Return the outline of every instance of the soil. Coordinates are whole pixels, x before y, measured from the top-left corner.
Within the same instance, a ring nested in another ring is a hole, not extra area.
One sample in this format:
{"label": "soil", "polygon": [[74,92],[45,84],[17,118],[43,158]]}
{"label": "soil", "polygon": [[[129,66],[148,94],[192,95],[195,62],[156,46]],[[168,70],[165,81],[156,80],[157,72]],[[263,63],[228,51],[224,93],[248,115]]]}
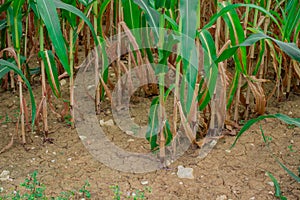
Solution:
{"label": "soil", "polygon": [[[219,140],[217,144],[207,157],[201,160],[197,157],[199,150],[190,149],[181,157],[169,166],[169,169],[163,169],[147,173],[138,174],[121,172],[110,168],[97,161],[88,151],[82,143],[75,129],[71,129],[67,122],[59,122],[54,114],[49,111],[49,128],[52,133],[48,136],[54,139],[53,144],[42,142],[43,135],[36,132],[28,132],[26,150],[21,144],[20,139],[16,138],[12,147],[0,155],[0,173],[4,170],[10,171],[10,180],[0,182],[0,186],[4,189],[3,194],[9,193],[15,189],[20,189],[20,184],[33,170],[38,170],[38,180],[46,186],[46,196],[57,196],[63,191],[80,189],[87,179],[90,184],[91,199],[113,199],[114,194],[110,186],[118,185],[122,193],[121,199],[125,199],[126,195],[137,190],[144,191],[146,187],[152,192],[145,191],[145,199],[257,199],[261,200],[268,199],[274,199],[274,189],[271,179],[267,176],[266,172],[272,173],[278,181],[281,187],[282,194],[289,199],[300,199],[300,185],[285,172],[274,160],[263,141],[260,130],[260,124],[265,134],[271,138],[270,147],[279,160],[297,175],[300,164],[300,128],[290,126],[276,119],[263,120],[247,131],[239,140],[234,148],[228,151],[235,139],[233,136],[226,136]],[[18,93],[6,92],[1,92],[0,99],[0,150],[11,141],[11,135],[16,133],[16,125],[18,114]],[[292,94],[289,100],[282,102],[272,101],[268,108],[268,113],[280,113],[295,117],[300,117],[300,97]],[[122,149],[127,147],[139,152],[150,148],[146,140],[134,138],[128,143],[128,135],[122,137],[116,127],[109,127],[104,130]],[[151,104],[151,100],[140,97],[131,108],[132,115],[139,123],[146,124],[145,110]],[[194,179],[181,179],[176,175],[179,164],[193,169]],[[38,103],[40,91],[40,86],[33,86]],[[106,121],[109,117],[102,113],[100,117]],[[61,110],[61,101],[55,107]],[[143,186],[142,181],[149,182]],[[104,110],[103,112],[109,115],[109,112]]]}

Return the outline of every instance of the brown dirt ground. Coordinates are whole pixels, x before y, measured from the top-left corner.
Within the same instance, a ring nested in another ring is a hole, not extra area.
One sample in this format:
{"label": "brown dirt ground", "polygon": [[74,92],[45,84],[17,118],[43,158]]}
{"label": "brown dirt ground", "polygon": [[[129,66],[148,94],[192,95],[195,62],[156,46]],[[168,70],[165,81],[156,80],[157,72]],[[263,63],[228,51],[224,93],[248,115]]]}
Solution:
{"label": "brown dirt ground", "polygon": [[[241,137],[236,146],[231,151],[227,151],[235,138],[227,136],[221,139],[210,154],[202,160],[197,159],[197,150],[190,150],[182,157],[170,165],[170,170],[164,169],[149,173],[135,174],[120,172],[109,168],[99,162],[92,157],[81,142],[75,130],[71,129],[65,122],[58,122],[54,115],[50,113],[49,125],[54,144],[43,143],[41,134],[28,133],[29,138],[33,140],[27,139],[28,143],[25,147],[30,150],[25,150],[18,139],[10,149],[0,155],[0,173],[4,170],[10,171],[12,180],[0,182],[0,187],[4,187],[4,193],[10,192],[20,185],[28,175],[38,169],[38,179],[47,187],[46,194],[50,196],[57,196],[60,192],[74,189],[78,190],[87,179],[90,184],[89,190],[93,199],[113,199],[113,193],[109,186],[119,185],[123,194],[121,199],[126,199],[124,194],[138,190],[143,190],[145,186],[140,183],[144,180],[150,182],[146,185],[152,189],[151,193],[145,192],[146,199],[223,199],[219,196],[226,195],[227,199],[275,199],[274,190],[270,178],[265,175],[267,171],[272,173],[280,183],[283,194],[290,199],[300,199],[300,185],[287,175],[285,171],[274,161],[263,142],[258,125],[262,125],[265,134],[272,137],[271,146],[273,151],[285,165],[298,175],[297,169],[300,165],[300,135],[299,128],[291,127],[277,120],[265,120],[254,126]],[[0,139],[0,149],[9,143],[12,134],[15,133],[18,108],[18,95],[10,92],[1,92],[0,99]],[[268,109],[268,113],[280,113],[287,114],[293,117],[300,117],[300,100],[299,96],[292,95],[289,101],[279,103],[274,101]],[[179,179],[176,174],[178,165],[194,168],[194,179]],[[140,105],[131,109],[135,119],[146,119]],[[111,128],[108,134],[126,143],[127,141],[118,136],[117,129]],[[138,141],[133,144],[138,148],[145,148],[145,141]],[[33,86],[37,98],[40,90],[39,86]],[[142,104],[149,105],[151,100],[142,100]],[[288,146],[292,144],[294,152],[289,151]],[[10,119],[7,123],[5,118],[6,114]],[[62,109],[57,104],[57,109]]]}

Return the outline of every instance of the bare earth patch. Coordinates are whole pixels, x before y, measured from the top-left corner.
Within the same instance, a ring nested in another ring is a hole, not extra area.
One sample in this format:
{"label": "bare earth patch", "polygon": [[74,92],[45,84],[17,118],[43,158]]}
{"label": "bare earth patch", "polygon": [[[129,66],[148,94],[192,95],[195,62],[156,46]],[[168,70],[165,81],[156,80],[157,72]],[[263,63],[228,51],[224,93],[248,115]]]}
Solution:
{"label": "bare earth patch", "polygon": [[[38,178],[47,188],[46,193],[50,196],[57,196],[60,192],[74,189],[78,190],[87,179],[91,186],[87,189],[91,191],[92,199],[113,199],[113,193],[109,186],[119,184],[122,194],[122,199],[125,199],[127,193],[138,189],[143,190],[146,186],[152,189],[151,193],[145,192],[146,199],[275,199],[274,190],[270,178],[266,176],[266,172],[272,173],[280,183],[283,195],[290,199],[300,199],[300,187],[273,159],[265,146],[260,133],[259,124],[255,125],[241,137],[236,146],[232,150],[228,151],[235,138],[228,136],[221,139],[209,155],[202,160],[197,159],[198,150],[188,150],[185,155],[170,165],[170,169],[164,169],[149,173],[139,174],[124,173],[109,168],[99,162],[92,157],[81,142],[76,131],[71,129],[66,123],[59,122],[52,114],[49,119],[50,131],[54,133],[49,136],[54,139],[54,144],[42,143],[42,135],[28,133],[27,152],[17,139],[10,149],[0,155],[0,173],[4,170],[10,171],[11,181],[0,181],[0,187],[4,187],[4,193],[9,193],[22,183],[27,176],[35,170],[38,170]],[[299,128],[291,127],[277,120],[273,119],[260,122],[266,135],[272,138],[270,146],[279,159],[297,175],[300,164],[300,135]],[[17,95],[7,92],[0,95],[0,138],[0,149],[9,143],[12,135],[15,131],[15,125],[17,120],[18,100]],[[135,141],[129,142],[130,136],[118,132],[117,128],[107,128],[105,130],[110,139],[114,139],[123,148],[135,149],[137,151],[143,151],[147,146],[146,140],[131,138]],[[300,117],[300,97],[292,96],[290,100],[280,103],[274,102],[268,109],[269,113],[280,113],[295,117]],[[193,168],[194,179],[180,179],[176,174],[178,165]],[[136,120],[145,113],[144,107],[152,102],[146,99],[142,99],[140,107],[136,104],[132,111]]]}

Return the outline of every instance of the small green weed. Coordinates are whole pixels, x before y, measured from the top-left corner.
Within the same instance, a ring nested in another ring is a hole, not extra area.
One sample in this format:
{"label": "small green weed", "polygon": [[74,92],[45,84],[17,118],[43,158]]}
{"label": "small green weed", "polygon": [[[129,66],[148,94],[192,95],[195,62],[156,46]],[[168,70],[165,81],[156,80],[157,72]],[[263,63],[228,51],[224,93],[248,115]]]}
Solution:
{"label": "small green weed", "polygon": [[289,151],[291,152],[295,152],[294,148],[293,150],[293,145],[291,143],[288,147]]}
{"label": "small green weed", "polygon": [[[144,190],[138,190],[140,189],[135,190],[135,192],[130,193],[126,195],[126,198],[129,199],[138,200],[142,199],[146,199],[145,193],[148,192],[146,193],[150,193],[152,192],[152,188],[148,186],[143,189]],[[119,185],[112,185],[114,186],[110,186],[110,187],[112,190],[114,194],[113,199],[116,200],[121,200],[122,193],[120,189]]]}
{"label": "small green weed", "polygon": [[5,116],[5,120],[1,123],[3,124],[7,124],[13,121],[11,119],[8,115],[7,113]]}
{"label": "small green weed", "polygon": [[[92,198],[90,193],[87,189],[90,185],[88,181],[86,181],[84,185],[82,187],[78,192],[74,191],[75,190],[65,192],[61,192],[61,195],[57,197],[51,197],[49,198],[45,196],[44,192],[46,191],[46,187],[41,183],[38,181],[37,176],[38,172],[34,171],[28,178],[26,178],[24,182],[19,185],[24,188],[27,192],[23,194],[18,190],[13,191],[10,195],[0,196],[0,200],[37,200],[35,199],[44,200],[49,200],[47,199],[56,200],[67,200],[76,198],[84,198],[88,199]],[[0,188],[0,192],[1,194],[4,190],[1,186]]]}

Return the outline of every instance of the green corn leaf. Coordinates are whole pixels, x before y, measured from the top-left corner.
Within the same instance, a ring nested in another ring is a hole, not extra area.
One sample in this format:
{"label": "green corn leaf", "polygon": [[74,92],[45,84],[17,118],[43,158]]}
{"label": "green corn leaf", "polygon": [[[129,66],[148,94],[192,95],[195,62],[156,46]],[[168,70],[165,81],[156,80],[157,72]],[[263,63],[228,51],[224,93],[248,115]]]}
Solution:
{"label": "green corn leaf", "polygon": [[[12,8],[8,8],[8,12],[7,14],[9,15],[11,30],[14,47],[16,51],[20,50],[20,42],[22,35],[22,15],[19,11],[16,16],[14,16],[15,14]],[[16,21],[15,19],[16,17]]]}
{"label": "green corn leaf", "polygon": [[124,13],[124,21],[125,21],[128,28],[133,29],[140,28],[141,26],[141,11],[137,5],[137,4],[134,3],[133,0],[122,0],[122,4]]}
{"label": "green corn leaf", "polygon": [[184,1],[180,1],[180,10],[181,22],[182,26],[180,31],[182,35],[181,40],[181,55],[183,62],[183,78],[184,82],[182,82],[182,88],[184,88],[188,91],[182,90],[181,96],[186,98],[181,98],[181,104],[185,107],[182,109],[186,112],[189,112],[191,106],[195,88],[198,72],[198,56],[196,48],[195,41],[197,26],[197,17],[196,19],[197,14],[198,0],[188,0]]}
{"label": "green corn leaf", "polygon": [[[104,0],[101,5],[100,8],[99,14],[98,17],[101,23],[103,20],[103,16],[107,7],[111,1],[112,0]],[[99,32],[100,36],[101,37],[105,36],[103,34],[102,27],[101,25],[97,28],[99,28]]]}
{"label": "green corn leaf", "polygon": [[7,26],[7,21],[5,20],[0,20],[0,31],[5,29]]}
{"label": "green corn leaf", "polygon": [[11,70],[12,70],[16,73],[23,79],[25,83],[28,88],[29,94],[30,92],[30,97],[32,109],[32,126],[33,128],[34,124],[36,113],[36,106],[34,97],[32,89],[29,82],[23,74],[21,70],[19,70],[17,66],[5,60],[1,59],[0,60],[0,75],[6,71],[7,72]]}
{"label": "green corn leaf", "polygon": [[252,45],[258,41],[266,39],[268,39],[274,42],[288,55],[292,58],[299,62],[300,62],[300,50],[295,43],[288,43],[277,40],[263,33],[259,32],[260,33],[253,34],[248,37],[244,42],[240,44],[225,50],[218,58],[216,61],[216,62],[220,62],[232,56],[234,53],[239,47],[250,46]]}
{"label": "green corn leaf", "polygon": [[164,132],[165,142],[166,140],[165,145],[170,145],[173,138],[173,137],[170,126],[169,122],[167,119],[165,126],[164,125],[164,130],[163,134]]}
{"label": "green corn leaf", "polygon": [[282,200],[286,200],[287,198],[282,196],[281,193],[280,186],[277,180],[271,173],[267,172],[267,174],[270,178],[274,184],[275,193],[274,196],[277,197],[278,197]]}
{"label": "green corn leaf", "polygon": [[257,75],[258,72],[260,68],[262,60],[264,55],[265,49],[265,43],[262,41],[260,41],[260,49],[257,62],[254,68],[252,75]]}
{"label": "green corn leaf", "polygon": [[40,17],[36,3],[34,1],[30,0],[29,3],[29,10],[32,10],[33,11],[35,16],[39,19],[40,19]]}
{"label": "green corn leaf", "polygon": [[[229,28],[231,43],[233,46],[241,43],[245,41],[244,31],[239,19],[239,17],[236,11],[234,10],[230,10],[230,11],[225,14],[227,15],[223,15],[223,18]],[[247,55],[246,48],[244,47],[240,47],[238,51],[234,55],[234,59],[236,67],[240,72],[243,72],[243,74],[247,74]],[[219,4],[221,8],[222,8],[226,7],[231,5],[229,4],[224,2]]]}
{"label": "green corn leaf", "polygon": [[231,147],[232,148],[233,148],[238,140],[243,134],[246,131],[253,125],[258,122],[264,119],[269,118],[275,118],[280,120],[290,125],[295,125],[299,127],[300,127],[300,119],[298,118],[291,118],[285,115],[278,113],[279,114],[266,115],[260,116],[257,118],[252,119],[247,122],[241,129],[237,135],[235,140]]}
{"label": "green corn leaf", "polygon": [[92,4],[95,0],[79,0],[79,3],[83,4],[86,8],[87,7]]}
{"label": "green corn leaf", "polygon": [[47,51],[40,52],[40,55],[43,61],[45,66],[45,70],[47,75],[49,84],[55,96],[58,98],[61,96],[60,85],[58,78],[58,73],[54,55],[53,55],[52,51],[49,50]]}
{"label": "green corn leaf", "polygon": [[124,13],[124,20],[129,29],[131,29],[132,33],[134,36],[136,40],[137,44],[141,44],[141,35],[139,32],[139,28],[141,28],[141,13],[142,15],[141,9],[139,9],[138,5],[133,2],[133,0],[122,0],[122,4]]}
{"label": "green corn leaf", "polygon": [[[196,29],[197,19],[194,17],[197,16],[197,11],[198,1],[196,0],[187,0],[185,1],[180,1],[180,12],[182,24],[181,30],[181,34],[183,35],[181,43],[181,55],[183,59],[185,59],[186,66],[183,68],[187,68],[188,63],[187,62],[190,58],[192,50],[196,50],[195,44],[193,41],[196,35]],[[184,73],[188,70],[187,69],[183,69]],[[199,65],[194,65],[197,66]]]}
{"label": "green corn leaf", "polygon": [[38,0],[37,3],[37,7],[40,15],[47,29],[48,33],[49,36],[55,49],[56,53],[64,68],[69,75],[71,75],[70,64],[69,66],[67,51],[65,43],[61,29],[60,23],[56,9],[55,5],[53,0]]}
{"label": "green corn leaf", "polygon": [[270,19],[277,25],[276,29],[277,27],[281,33],[282,31],[282,29],[279,23],[275,17],[269,12],[265,9],[263,7],[252,4],[241,4],[237,3],[239,4],[232,4],[225,7],[220,10],[219,12],[212,16],[210,20],[202,29],[207,29],[214,25],[218,18],[222,16],[228,12],[237,8],[242,7],[247,7],[259,10],[260,11],[270,17]]}
{"label": "green corn leaf", "polygon": [[236,92],[237,91],[239,78],[241,73],[240,72],[236,70],[234,76],[233,81],[232,79],[232,84],[230,90],[228,100],[226,107],[227,110],[230,109],[231,106]]}
{"label": "green corn leaf", "polygon": [[146,18],[148,23],[152,30],[154,34],[154,38],[155,42],[158,42],[159,36],[159,29],[158,31],[159,26],[160,16],[161,14],[152,7],[151,6],[148,0],[133,0],[135,4],[136,4],[142,8],[145,13]]}
{"label": "green corn leaf", "polygon": [[292,0],[288,2],[290,5],[288,9],[286,9],[287,18],[283,28],[284,31],[283,36],[283,40],[290,41],[291,41],[291,36],[293,32],[293,31],[297,26],[299,24],[300,18],[300,5],[299,0]]}
{"label": "green corn leaf", "polygon": [[165,20],[169,22],[169,23],[173,29],[174,31],[178,32],[179,31],[179,27],[177,23],[170,17],[168,15],[164,14]]}
{"label": "green corn leaf", "polygon": [[[62,10],[61,13],[62,18],[65,18],[68,23],[69,21],[69,23],[74,30],[76,27],[76,21],[77,23],[76,17],[73,13],[69,12],[66,10]],[[68,5],[75,7],[76,7],[76,0],[65,0],[61,1]]]}
{"label": "green corn leaf", "polygon": [[9,0],[5,1],[5,3],[1,5],[0,6],[0,13],[1,13],[7,10],[11,4],[13,0]]}
{"label": "green corn leaf", "polygon": [[7,67],[5,67],[1,66],[0,71],[0,78],[1,80],[4,76],[5,75],[11,70]]}
{"label": "green corn leaf", "polygon": [[[160,126],[163,125],[162,122],[159,121],[159,116],[158,118],[159,112],[159,97],[155,97],[157,98],[154,98],[151,104],[149,117],[148,118],[148,126],[146,134],[146,138],[149,142],[151,147],[152,152],[153,151],[157,150],[159,146],[157,143],[158,135],[160,132]],[[166,140],[165,145],[170,145],[171,141],[172,141],[173,137],[170,126],[170,125],[167,119],[166,121],[163,128],[163,132],[165,139]],[[167,91],[164,98],[166,99],[172,89],[171,89]],[[175,85],[172,87],[171,88],[175,87]]]}
{"label": "green corn leaf", "polygon": [[163,8],[170,9],[171,5],[171,0],[161,0],[157,1],[157,0],[155,2],[155,7],[156,9]]}
{"label": "green corn leaf", "polygon": [[299,183],[300,183],[300,177],[296,175],[290,170],[282,163],[277,159],[276,160],[276,161],[289,175],[295,180]]}
{"label": "green corn leaf", "polygon": [[157,141],[157,136],[159,132],[159,121],[158,116],[159,102],[159,98],[157,97],[155,98],[154,98],[151,104],[150,111],[148,118],[148,126],[146,134],[146,138],[149,142],[151,147],[151,150],[156,150],[158,146]]}
{"label": "green corn leaf", "polygon": [[14,0],[13,3],[13,7],[14,17],[18,17],[17,16],[19,13],[25,1],[26,0]]}
{"label": "green corn leaf", "polygon": [[200,106],[200,110],[202,110],[207,106],[210,101],[215,88],[218,74],[218,68],[215,66],[218,64],[213,61],[216,60],[217,55],[216,54],[216,50],[214,41],[209,31],[205,30],[203,30],[198,36],[201,42],[202,47],[203,49],[204,63],[200,63],[200,65],[204,65],[205,80],[207,84],[207,88],[202,92],[200,94],[198,98],[198,99],[202,99],[204,94],[205,95],[204,99],[201,103]]}
{"label": "green corn leaf", "polygon": [[[66,10],[76,15],[82,19],[87,24],[90,29],[96,45],[97,46],[99,45],[99,41],[95,31],[93,27],[93,26],[89,20],[80,10],[73,6],[68,4],[66,4],[58,0],[53,0],[55,4],[56,7],[62,9]],[[101,39],[103,39],[102,37]]]}

